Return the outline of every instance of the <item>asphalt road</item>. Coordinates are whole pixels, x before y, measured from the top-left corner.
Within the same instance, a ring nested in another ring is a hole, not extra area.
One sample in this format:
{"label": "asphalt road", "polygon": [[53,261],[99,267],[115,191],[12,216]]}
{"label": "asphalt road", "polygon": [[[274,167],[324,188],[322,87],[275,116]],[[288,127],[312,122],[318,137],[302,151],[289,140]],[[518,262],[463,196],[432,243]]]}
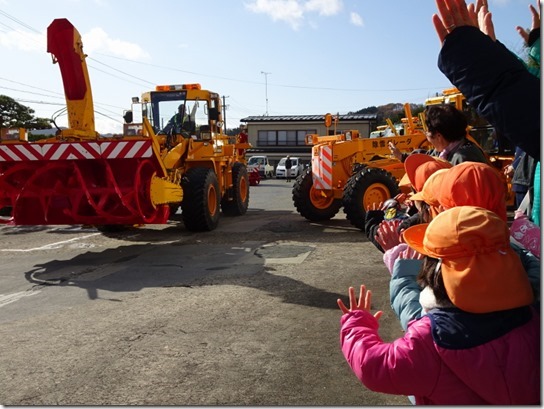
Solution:
{"label": "asphalt road", "polygon": [[389,275],[379,253],[358,229],[352,228],[342,212],[326,223],[310,223],[295,212],[291,199],[291,184],[270,178],[251,188],[248,214],[234,218],[222,217],[218,229],[204,233],[191,233],[178,221],[107,235],[83,226],[1,227],[0,303],[0,405],[190,405],[271,405],[315,405],[352,406],[409,404],[406,397],[373,393],[360,384],[352,373],[339,348],[339,312],[335,299],[347,296],[347,288],[363,283],[373,290],[375,307],[384,311],[379,332],[384,340],[392,340],[403,333],[389,305],[388,288]]}

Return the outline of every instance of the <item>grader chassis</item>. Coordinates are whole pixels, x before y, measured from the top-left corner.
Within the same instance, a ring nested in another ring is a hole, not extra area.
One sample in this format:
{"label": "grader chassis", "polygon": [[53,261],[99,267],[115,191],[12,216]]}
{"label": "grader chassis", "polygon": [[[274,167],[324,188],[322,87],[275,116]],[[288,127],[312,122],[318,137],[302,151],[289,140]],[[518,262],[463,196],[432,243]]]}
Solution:
{"label": "grader chassis", "polygon": [[[357,130],[345,131],[331,136],[307,135],[306,143],[312,146],[311,168],[306,169],[296,180],[292,192],[292,198],[296,209],[302,216],[311,221],[320,221],[327,220],[335,216],[342,207],[351,225],[363,230],[367,206],[384,201],[400,193],[398,182],[405,173],[403,163],[390,155],[388,143],[392,142],[402,151],[408,152],[418,149],[427,149],[429,145],[419,119],[412,116],[409,104],[405,104],[405,117],[403,121],[403,135],[390,123],[394,136],[385,138],[362,138]],[[325,123],[327,127],[331,126],[332,118],[328,113],[325,117]]]}

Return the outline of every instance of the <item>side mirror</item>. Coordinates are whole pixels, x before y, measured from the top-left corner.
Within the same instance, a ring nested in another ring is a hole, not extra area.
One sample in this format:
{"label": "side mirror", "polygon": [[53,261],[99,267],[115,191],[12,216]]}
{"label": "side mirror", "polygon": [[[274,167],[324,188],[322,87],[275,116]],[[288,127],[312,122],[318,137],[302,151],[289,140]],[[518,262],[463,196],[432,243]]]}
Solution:
{"label": "side mirror", "polygon": [[133,119],[133,112],[129,110],[124,113],[123,117],[126,123],[132,123]]}

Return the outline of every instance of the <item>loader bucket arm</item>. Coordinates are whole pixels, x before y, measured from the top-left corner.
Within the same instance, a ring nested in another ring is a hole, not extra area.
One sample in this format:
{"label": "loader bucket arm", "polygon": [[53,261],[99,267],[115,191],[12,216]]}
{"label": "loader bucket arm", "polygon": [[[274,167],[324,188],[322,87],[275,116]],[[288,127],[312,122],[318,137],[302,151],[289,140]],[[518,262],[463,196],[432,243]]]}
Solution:
{"label": "loader bucket arm", "polygon": [[74,26],[66,19],[55,19],[47,29],[47,51],[52,54],[53,63],[58,63],[61,71],[68,112],[69,129],[61,131],[65,137],[96,138],[94,118],[94,109],[91,89],[87,67],[85,60],[86,56],[83,52],[83,46],[80,34]]}

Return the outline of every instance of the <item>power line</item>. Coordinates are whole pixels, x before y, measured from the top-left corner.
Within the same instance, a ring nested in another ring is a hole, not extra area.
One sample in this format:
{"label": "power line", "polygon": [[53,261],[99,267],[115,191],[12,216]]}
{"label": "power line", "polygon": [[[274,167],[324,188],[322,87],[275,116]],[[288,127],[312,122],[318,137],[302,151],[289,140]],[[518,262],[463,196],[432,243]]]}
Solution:
{"label": "power line", "polygon": [[22,26],[38,34],[40,34],[42,33],[31,26],[16,18],[1,10],[0,9],[0,14],[4,15],[4,16]]}
{"label": "power line", "polygon": [[[342,88],[328,87],[308,86],[288,84],[280,84],[268,83],[269,86],[281,87],[285,88],[306,89],[325,91],[356,92],[394,92],[417,91],[432,89],[443,89],[449,87],[449,85],[434,86],[430,86],[422,88],[403,88],[381,89],[359,88]],[[181,72],[199,76],[225,80],[244,83],[258,85],[262,85],[263,82],[238,79],[227,77],[200,73],[198,72],[182,70],[177,68],[148,63],[102,53],[96,53],[107,57],[142,65],[154,67],[166,70]]]}
{"label": "power line", "polygon": [[135,76],[121,70],[115,68],[109,65],[99,61],[93,58],[89,57],[86,57],[89,59],[107,67],[113,70],[123,74],[130,77],[151,85],[152,86],[156,85],[155,84],[151,82],[141,78]]}

